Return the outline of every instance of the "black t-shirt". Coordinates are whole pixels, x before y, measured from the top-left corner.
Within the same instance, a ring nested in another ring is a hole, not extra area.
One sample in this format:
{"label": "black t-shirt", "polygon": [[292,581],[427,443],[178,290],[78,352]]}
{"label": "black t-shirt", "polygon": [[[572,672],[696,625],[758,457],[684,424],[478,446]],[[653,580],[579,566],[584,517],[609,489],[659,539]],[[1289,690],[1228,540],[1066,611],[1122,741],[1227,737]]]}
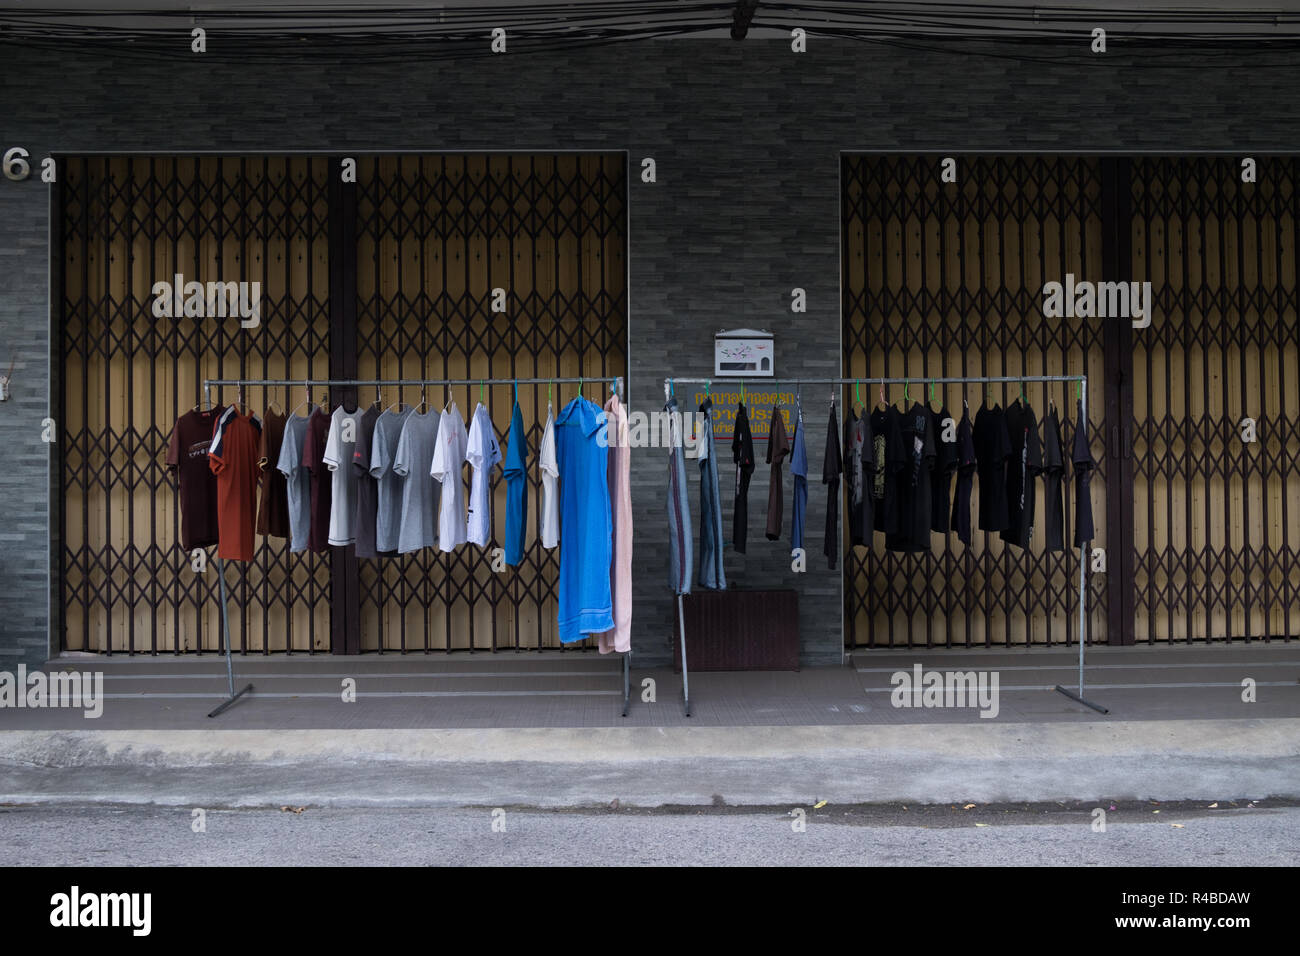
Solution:
{"label": "black t-shirt", "polygon": [[1007,469],[1007,497],[1009,524],[1001,533],[1002,540],[1022,548],[1028,548],[1032,537],[1036,506],[1036,477],[1042,469],[1042,454],[1036,417],[1031,407],[1017,400],[1007,410],[1005,418],[1011,443],[1011,453]]}
{"label": "black t-shirt", "polygon": [[951,520],[951,528],[955,531],[962,542],[969,545],[972,539],[972,530],[970,508],[973,480],[977,464],[971,421],[967,409],[957,428],[957,478]]}
{"label": "black t-shirt", "polygon": [[1009,527],[1006,479],[1007,460],[1012,448],[1003,410],[997,404],[991,409],[985,404],[977,413],[973,427],[973,437],[978,467],[980,496],[979,501],[978,527],[985,532],[997,532]]}
{"label": "black t-shirt", "polygon": [[946,534],[951,530],[950,519],[950,495],[953,475],[958,466],[957,441],[944,441],[945,424],[951,417],[946,406],[937,411],[927,409],[931,416],[935,454],[932,480],[931,531]]}
{"label": "black t-shirt", "polygon": [[897,475],[906,465],[901,434],[901,414],[895,406],[891,405],[886,409],[877,409],[870,414],[869,421],[872,446],[871,456],[875,465],[871,471],[871,482],[868,490],[874,497],[873,527],[875,531],[889,535],[898,533],[899,519],[897,496]]}
{"label": "black t-shirt", "polygon": [[[827,485],[828,493],[823,554],[828,558],[828,567],[833,570],[836,566],[839,544],[836,538],[838,530],[839,489],[843,464],[840,448],[840,434],[834,402],[831,403],[822,473],[822,483]],[[850,409],[847,414],[852,414]]]}
{"label": "black t-shirt", "polygon": [[733,525],[733,546],[738,553],[745,553],[747,541],[748,505],[748,490],[754,467],[753,442],[745,406],[742,402],[738,407],[736,422],[734,427],[732,448],[736,471]]}
{"label": "black t-shirt", "polygon": [[854,485],[861,489],[861,506],[858,514],[855,518],[855,527],[858,538],[865,546],[871,546],[874,527],[876,506],[874,498],[870,491],[874,484],[875,464],[875,442],[870,415],[864,414],[858,420],[855,427],[854,447],[856,452],[855,463],[857,474]]}
{"label": "black t-shirt", "polygon": [[860,531],[862,510],[863,489],[859,482],[862,476],[862,470],[855,465],[854,443],[858,418],[851,405],[845,413],[841,462],[847,503],[846,510],[846,518],[850,539],[850,546],[864,544]]}
{"label": "black t-shirt", "polygon": [[1055,407],[1050,407],[1044,422],[1043,465],[1045,550],[1060,551],[1064,549],[1063,492],[1064,465],[1059,420]]}
{"label": "black t-shirt", "polygon": [[899,430],[906,463],[896,474],[898,527],[895,535],[887,535],[886,548],[898,552],[926,551],[930,549],[931,513],[933,502],[931,479],[936,456],[932,418],[930,411],[916,402],[906,413],[900,416]]}
{"label": "black t-shirt", "polygon": [[1084,428],[1079,427],[1083,420],[1083,409],[1081,399],[1077,405],[1072,454],[1072,459],[1075,482],[1075,523],[1074,544],[1079,547],[1094,538],[1093,514],[1089,487],[1093,466],[1089,444]]}

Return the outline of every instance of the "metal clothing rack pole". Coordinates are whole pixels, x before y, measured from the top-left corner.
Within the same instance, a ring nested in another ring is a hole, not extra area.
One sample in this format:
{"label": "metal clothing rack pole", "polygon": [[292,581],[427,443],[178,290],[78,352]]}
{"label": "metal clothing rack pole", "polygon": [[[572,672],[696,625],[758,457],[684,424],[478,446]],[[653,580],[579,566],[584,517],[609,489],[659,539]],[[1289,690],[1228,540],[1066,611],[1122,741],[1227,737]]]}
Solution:
{"label": "metal clothing rack pole", "polygon": [[[903,384],[964,384],[1079,383],[1082,413],[1077,427],[1083,429],[1087,427],[1087,375],[1039,375],[979,377],[922,377],[856,377],[776,378],[772,376],[761,376],[765,380],[770,379],[776,384],[800,385],[804,384],[845,386],[856,384]],[[1087,541],[1079,546],[1079,596],[1077,692],[1058,684],[1055,690],[1083,705],[1104,714],[1110,711],[1106,708],[1084,698],[1084,686],[1086,623],[1086,577]],[[710,385],[710,390],[718,385],[736,384],[739,389],[744,389],[744,376],[727,376],[716,380],[703,377],[665,378],[665,391],[669,391],[674,383]],[[685,635],[683,627],[682,635],[683,671],[685,676]]]}
{"label": "metal clothing rack pole", "polygon": [[[271,386],[284,387],[300,385],[349,387],[356,386],[390,386],[467,385],[569,384],[606,383],[624,400],[624,376],[570,377],[551,377],[443,379],[204,379],[203,386],[207,405],[211,408],[211,388],[215,386]],[[253,689],[251,682],[237,693],[234,689],[233,667],[229,633],[227,588],[224,573],[224,562],[219,558],[222,631],[228,675],[228,698],[207,716],[216,717],[231,706],[239,698]],[[623,717],[628,715],[630,696],[630,651],[622,653]]]}

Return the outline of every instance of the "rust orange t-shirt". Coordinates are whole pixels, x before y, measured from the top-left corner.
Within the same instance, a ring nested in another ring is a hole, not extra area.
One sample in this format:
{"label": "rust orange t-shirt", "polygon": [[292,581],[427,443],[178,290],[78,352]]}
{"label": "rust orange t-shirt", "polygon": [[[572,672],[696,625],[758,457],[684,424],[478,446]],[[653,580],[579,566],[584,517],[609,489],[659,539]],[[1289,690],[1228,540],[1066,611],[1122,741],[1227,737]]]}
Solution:
{"label": "rust orange t-shirt", "polygon": [[252,561],[257,507],[257,492],[262,424],[255,414],[240,415],[235,406],[226,409],[216,424],[208,454],[209,465],[217,480],[217,503],[219,538],[218,557],[238,561]]}

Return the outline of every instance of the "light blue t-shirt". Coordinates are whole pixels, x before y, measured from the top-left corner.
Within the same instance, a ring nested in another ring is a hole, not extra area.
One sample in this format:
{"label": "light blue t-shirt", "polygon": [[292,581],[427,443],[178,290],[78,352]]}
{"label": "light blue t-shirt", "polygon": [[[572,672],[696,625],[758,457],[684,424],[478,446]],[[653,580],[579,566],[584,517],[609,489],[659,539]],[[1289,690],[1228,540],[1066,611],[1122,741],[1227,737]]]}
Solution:
{"label": "light blue t-shirt", "polygon": [[307,548],[310,523],[310,472],[302,456],[307,430],[308,418],[290,414],[286,421],[277,468],[285,477],[290,524],[290,553],[302,552]]}
{"label": "light blue t-shirt", "polygon": [[608,452],[604,409],[581,396],[569,402],[555,421],[559,475],[559,506],[561,521],[558,602],[558,625],[560,641],[568,643],[581,640],[588,635],[614,629],[610,573],[613,554],[612,519],[607,476]]}

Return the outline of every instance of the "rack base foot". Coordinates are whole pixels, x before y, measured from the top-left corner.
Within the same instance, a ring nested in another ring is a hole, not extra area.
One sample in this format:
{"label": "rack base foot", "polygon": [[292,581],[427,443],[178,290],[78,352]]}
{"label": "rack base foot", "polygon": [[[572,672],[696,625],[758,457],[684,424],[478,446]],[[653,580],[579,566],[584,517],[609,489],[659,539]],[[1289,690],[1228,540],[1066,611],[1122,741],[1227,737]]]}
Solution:
{"label": "rack base foot", "polygon": [[1102,706],[1087,700],[1074,692],[1067,689],[1060,685],[1056,685],[1055,690],[1075,701],[1103,714],[1108,714],[1109,710]]}
{"label": "rack base foot", "polygon": [[217,717],[235,703],[239,698],[253,690],[253,685],[249,684],[228,699],[224,701],[216,708],[207,715],[210,718]]}

